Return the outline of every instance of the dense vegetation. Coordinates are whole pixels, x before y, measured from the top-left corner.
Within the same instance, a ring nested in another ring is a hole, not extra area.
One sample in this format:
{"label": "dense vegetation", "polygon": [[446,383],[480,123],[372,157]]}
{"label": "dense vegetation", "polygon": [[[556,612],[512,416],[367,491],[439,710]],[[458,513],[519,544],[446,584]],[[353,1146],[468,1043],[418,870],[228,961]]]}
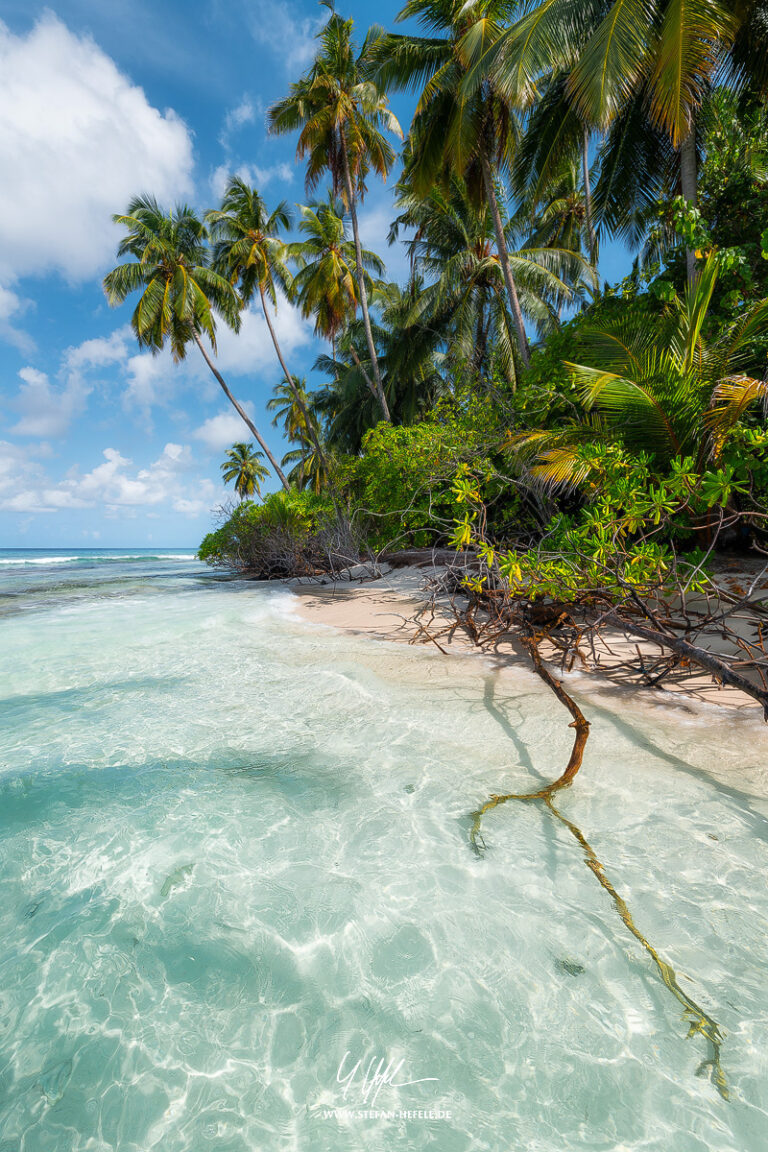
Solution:
{"label": "dense vegetation", "polygon": [[[127,231],[119,255],[131,257],[104,280],[112,304],[140,293],[132,322],[139,344],[183,358],[194,342],[258,445],[236,444],[223,468],[244,500],[202,544],[203,559],[272,575],[311,570],[389,548],[436,543],[474,549],[499,579],[542,596],[594,585],[639,588],[660,581],[676,556],[687,556],[695,573],[714,546],[747,548],[766,540],[768,493],[768,115],[768,24],[763,3],[678,5],[670,1],[514,4],[501,0],[408,0],[398,19],[415,19],[424,35],[371,31],[357,44],[352,23],[333,12],[319,35],[316,60],[268,114],[274,133],[295,133],[311,200],[294,214],[284,202],[268,208],[258,191],[233,176],[220,206],[200,217],[186,205],[167,211],[150,198],[137,198],[117,220]],[[261,302],[284,378],[269,405],[292,446],[279,463],[216,368],[216,323],[240,326],[242,311],[255,298]],[[411,273],[405,285],[386,281],[384,255],[365,249],[357,215],[371,176],[388,177],[403,133],[389,108],[388,93],[403,88],[419,96],[414,119],[403,142],[390,240],[407,244]],[[293,375],[274,332],[273,310],[290,302],[311,319],[328,348],[315,364],[317,387]],[[599,284],[599,248],[616,238],[637,252],[631,274],[618,285]],[[285,491],[257,504],[265,459]]]}

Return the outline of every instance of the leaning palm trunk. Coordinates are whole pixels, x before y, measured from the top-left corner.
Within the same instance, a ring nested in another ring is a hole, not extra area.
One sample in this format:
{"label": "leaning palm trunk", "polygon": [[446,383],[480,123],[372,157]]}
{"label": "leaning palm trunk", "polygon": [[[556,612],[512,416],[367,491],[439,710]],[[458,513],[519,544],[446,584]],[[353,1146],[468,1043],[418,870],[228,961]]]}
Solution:
{"label": "leaning palm trunk", "polygon": [[[356,350],[353,346],[350,346],[350,354],[354,363],[360,372],[367,386],[371,392],[375,400],[379,402],[379,394],[375,386],[365,368],[360,360]],[[338,384],[338,375],[336,378]]]}
{"label": "leaning palm trunk", "polygon": [[[680,171],[682,195],[686,202],[695,208],[697,204],[697,166],[696,143],[696,127],[694,121],[688,134],[682,141],[680,147]],[[694,250],[686,248],[686,263],[688,283],[692,285],[695,278],[696,257]]]}
{"label": "leaning palm trunk", "polygon": [[582,148],[582,160],[584,192],[585,221],[588,235],[590,263],[595,267],[596,261],[596,238],[593,224],[591,186],[588,151],[589,147],[589,133],[586,123],[583,127]]}
{"label": "leaning palm trunk", "polygon": [[305,424],[308,436],[315,450],[322,465],[327,468],[327,460],[318,440],[314,423],[311,419],[305,404],[284,359],[268,310],[263,286],[259,283],[259,289],[263,311],[277,357]]}
{"label": "leaning palm trunk", "polygon": [[353,231],[358,282],[365,334],[374,375],[377,398],[386,421],[391,422],[391,417],[383,387],[373,337],[370,319],[362,258],[362,253],[355,202],[346,143],[342,130],[340,137],[345,183]]}
{"label": "leaning palm trunk", "polygon": [[484,149],[481,154],[482,171],[487,198],[491,209],[500,261],[517,333],[517,340],[521,358],[525,367],[530,366],[530,353],[522,313],[516,288],[510,265],[491,167]]}
{"label": "leaning palm trunk", "polygon": [[245,411],[233,395],[209,355],[198,333],[193,330],[193,338],[212,373],[230,402],[243,420],[255,438],[269,460],[278,478],[286,491],[290,490],[289,483],[273,455],[254,424]]}

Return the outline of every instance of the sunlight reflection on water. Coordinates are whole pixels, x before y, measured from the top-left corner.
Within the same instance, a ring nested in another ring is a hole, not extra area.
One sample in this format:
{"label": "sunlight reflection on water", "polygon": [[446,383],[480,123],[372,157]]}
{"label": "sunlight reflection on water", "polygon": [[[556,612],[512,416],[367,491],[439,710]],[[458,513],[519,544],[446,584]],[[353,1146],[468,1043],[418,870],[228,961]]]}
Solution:
{"label": "sunlight reflection on water", "polygon": [[[571,739],[564,715],[535,678],[521,671],[499,679],[477,664],[301,625],[285,611],[286,595],[244,585],[203,586],[183,573],[147,594],[133,581],[112,595],[50,601],[0,622],[0,862],[4,881],[0,930],[0,1150],[201,1150],[490,1149],[762,1152],[768,1127],[768,993],[765,982],[767,805],[741,788],[730,767],[765,761],[758,725],[622,706],[620,717],[609,695],[584,705],[594,725],[582,773],[558,806],[589,838],[641,929],[726,1033],[722,1057],[732,1094],[727,1103],[696,1070],[706,1053],[650,964],[587,869],[571,836],[539,809],[506,805],[486,817],[487,854],[479,861],[468,847],[469,815],[491,792],[528,786],[561,771]],[[345,1053],[404,1061],[399,1080],[437,1080],[378,1092],[377,1109],[450,1112],[450,1118],[358,1119],[323,1115],[337,1107],[366,1107],[360,1083],[344,1096],[335,1076]]]}

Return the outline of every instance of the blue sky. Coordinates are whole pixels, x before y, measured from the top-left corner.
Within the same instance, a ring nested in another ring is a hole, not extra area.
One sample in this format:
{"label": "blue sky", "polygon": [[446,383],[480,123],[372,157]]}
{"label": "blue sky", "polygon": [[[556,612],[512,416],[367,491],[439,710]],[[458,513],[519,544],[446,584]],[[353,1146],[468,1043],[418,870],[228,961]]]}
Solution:
{"label": "blue sky", "polygon": [[[212,524],[212,510],[231,496],[221,487],[219,467],[224,451],[244,430],[194,349],[183,366],[139,351],[129,330],[130,305],[111,311],[102,295],[101,279],[113,264],[119,232],[110,219],[137,192],[152,192],[164,203],[182,198],[202,209],[216,205],[226,174],[239,169],[261,190],[268,202],[304,202],[303,173],[294,161],[294,140],[267,136],[264,111],[304,69],[313,53],[313,36],[328,10],[309,0],[165,0],[65,0],[51,7],[24,0],[0,0],[0,437],[0,547],[90,546],[195,546]],[[240,336],[221,330],[218,365],[278,456],[286,450],[264,407],[281,375],[262,316],[256,309],[247,316]],[[385,246],[392,201],[388,188],[373,184],[360,216],[363,241],[386,258],[391,279],[405,277],[403,252]],[[276,324],[291,371],[308,376],[319,349],[309,324],[283,304]],[[373,19],[391,27],[400,4],[354,2],[342,10],[355,18],[361,36]],[[611,279],[622,273],[623,253],[607,252],[601,272]],[[392,106],[407,129],[412,101],[396,94]]]}

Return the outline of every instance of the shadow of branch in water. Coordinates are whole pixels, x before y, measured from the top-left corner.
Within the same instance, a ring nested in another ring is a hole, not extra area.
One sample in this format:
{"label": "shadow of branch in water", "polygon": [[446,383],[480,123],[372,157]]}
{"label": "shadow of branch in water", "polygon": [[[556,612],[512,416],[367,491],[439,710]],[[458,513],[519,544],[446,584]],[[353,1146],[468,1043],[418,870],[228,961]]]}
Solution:
{"label": "shadow of branch in water", "polygon": [[583,851],[585,863],[612,900],[624,925],[650,956],[663,983],[683,1007],[684,1017],[689,1025],[688,1038],[700,1033],[709,1045],[709,1056],[698,1066],[697,1075],[709,1071],[711,1081],[725,1100],[729,1098],[728,1084],[720,1062],[720,1054],[724,1036],[715,1020],[680,987],[674,970],[659,954],[637,927],[627,904],[608,878],[601,862],[581,830],[555,807],[552,794],[569,786],[580,769],[590,727],[577,705],[543,665],[534,639],[524,638],[523,642],[531,658],[535,670],[574,717],[570,726],[576,730],[568,765],[562,775],[550,784],[534,792],[493,795],[471,817],[470,844],[476,855],[481,856],[486,847],[481,830],[483,816],[492,809],[509,801],[542,801],[550,812],[574,837]]}

